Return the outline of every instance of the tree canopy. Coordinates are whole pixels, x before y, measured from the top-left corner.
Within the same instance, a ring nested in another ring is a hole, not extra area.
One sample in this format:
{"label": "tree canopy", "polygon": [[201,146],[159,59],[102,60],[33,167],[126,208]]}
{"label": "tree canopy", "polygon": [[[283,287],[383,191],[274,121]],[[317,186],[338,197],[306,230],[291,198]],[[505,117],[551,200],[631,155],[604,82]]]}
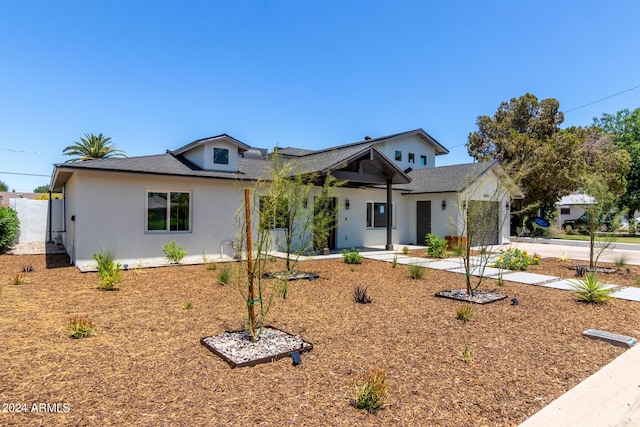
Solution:
{"label": "tree canopy", "polygon": [[34,193],[48,193],[49,191],[49,185],[40,185],[33,190]]}
{"label": "tree canopy", "polygon": [[630,156],[630,167],[626,179],[627,183],[626,190],[619,201],[620,207],[624,207],[628,208],[630,212],[640,209],[640,108],[637,108],[632,112],[627,109],[619,111],[615,115],[609,114],[605,114],[600,118],[594,118],[594,125],[613,136],[614,142],[617,146],[626,150]]}
{"label": "tree canopy", "polygon": [[468,153],[478,161],[498,159],[526,194],[524,205],[535,208],[553,205],[561,197],[577,190],[585,190],[593,179],[603,181],[612,194],[619,194],[626,184],[625,178],[629,165],[628,155],[617,147],[605,133],[594,127],[585,128],[579,127],[560,129],[564,116],[556,99],[551,98],[540,101],[533,95],[528,93],[518,98],[513,98],[508,102],[502,102],[493,117],[479,116],[477,120],[478,130],[469,134],[467,146]]}
{"label": "tree canopy", "polygon": [[123,151],[116,149],[110,137],[105,137],[101,133],[98,135],[90,134],[86,134],[81,138],[79,142],[75,142],[71,145],[66,147],[63,151],[63,154],[73,157],[66,162],[76,162],[91,159],[121,157],[126,157],[126,155]]}
{"label": "tree canopy", "polygon": [[7,190],[8,192],[8,187],[6,183],[2,181],[0,181],[0,191],[6,192]]}

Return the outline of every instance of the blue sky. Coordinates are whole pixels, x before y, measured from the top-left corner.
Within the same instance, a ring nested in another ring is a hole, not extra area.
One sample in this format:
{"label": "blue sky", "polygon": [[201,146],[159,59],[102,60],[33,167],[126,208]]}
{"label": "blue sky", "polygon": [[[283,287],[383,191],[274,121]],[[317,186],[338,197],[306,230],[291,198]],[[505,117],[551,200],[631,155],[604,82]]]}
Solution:
{"label": "blue sky", "polygon": [[103,133],[130,156],[158,154],[200,138],[226,133],[254,147],[292,146],[317,149],[422,127],[452,152],[437,159],[437,165],[471,162],[464,146],[478,115],[494,115],[499,103],[529,92],[540,98],[557,98],[566,114],[565,125],[590,125],[594,116],[640,107],[639,2],[630,0],[612,2],[580,1],[330,1],[61,1],[0,0],[0,179],[17,191],[30,191],[50,178],[15,174],[51,175],[52,165],[67,160],[60,152],[85,133]]}

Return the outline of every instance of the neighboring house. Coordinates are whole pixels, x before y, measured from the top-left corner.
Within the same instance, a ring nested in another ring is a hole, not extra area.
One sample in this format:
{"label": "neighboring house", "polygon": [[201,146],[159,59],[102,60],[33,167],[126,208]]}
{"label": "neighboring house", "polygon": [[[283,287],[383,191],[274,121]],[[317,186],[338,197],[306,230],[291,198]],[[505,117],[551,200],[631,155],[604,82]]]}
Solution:
{"label": "neighboring house", "polygon": [[[195,141],[176,150],[153,156],[88,160],[83,162],[55,164],[50,189],[64,194],[62,231],[61,237],[73,263],[77,265],[93,264],[92,254],[104,249],[112,249],[122,263],[163,257],[162,245],[173,239],[191,255],[205,254],[208,258],[231,254],[229,243],[237,232],[235,217],[243,202],[241,189],[258,180],[269,180],[269,162],[266,150],[253,148],[225,134]],[[279,148],[278,153],[294,162],[298,171],[321,177],[329,173],[348,183],[337,190],[334,202],[338,213],[337,227],[330,236],[329,245],[331,249],[380,245],[390,248],[398,244],[424,244],[424,234],[431,232],[442,236],[459,234],[465,227],[462,212],[467,200],[495,205],[494,214],[488,221],[495,224],[495,234],[490,243],[502,243],[508,240],[510,199],[523,197],[521,192],[514,188],[498,163],[493,162],[441,167],[435,167],[435,156],[449,153],[447,149],[421,129],[378,138],[366,137],[363,141],[322,150],[307,150],[296,148]],[[315,187],[309,201],[319,192],[319,187]]]}
{"label": "neighboring house", "polygon": [[0,192],[0,207],[9,207],[11,203],[9,199],[24,199],[35,200],[39,196],[41,196],[41,193],[34,193],[12,192]]}
{"label": "neighboring house", "polygon": [[563,197],[556,204],[558,211],[558,228],[561,228],[567,220],[575,220],[581,217],[586,212],[587,206],[597,204],[597,201],[593,197],[583,193],[576,192]]}

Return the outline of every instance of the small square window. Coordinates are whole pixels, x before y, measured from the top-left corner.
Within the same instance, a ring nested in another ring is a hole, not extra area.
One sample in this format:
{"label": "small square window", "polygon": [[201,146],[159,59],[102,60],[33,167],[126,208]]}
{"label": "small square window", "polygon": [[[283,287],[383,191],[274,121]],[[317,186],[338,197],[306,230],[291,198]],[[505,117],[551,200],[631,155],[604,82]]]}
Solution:
{"label": "small square window", "polygon": [[397,150],[395,152],[395,161],[402,161],[402,152]]}
{"label": "small square window", "polygon": [[421,155],[420,159],[420,163],[422,166],[426,166],[427,164],[427,157],[425,155]]}
{"label": "small square window", "polygon": [[408,162],[411,163],[415,163],[415,154],[413,153],[408,153]]}
{"label": "small square window", "polygon": [[214,165],[215,164],[229,164],[229,150],[226,148],[220,148],[214,147],[213,158]]}
{"label": "small square window", "polygon": [[570,207],[561,207],[561,215],[570,215],[571,213]]}

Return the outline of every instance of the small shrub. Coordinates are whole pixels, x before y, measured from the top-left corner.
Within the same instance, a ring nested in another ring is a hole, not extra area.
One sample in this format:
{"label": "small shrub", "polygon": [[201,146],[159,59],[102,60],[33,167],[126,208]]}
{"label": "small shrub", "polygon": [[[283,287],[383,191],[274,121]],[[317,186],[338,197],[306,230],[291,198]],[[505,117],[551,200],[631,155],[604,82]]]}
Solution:
{"label": "small shrub", "polygon": [[15,240],[19,232],[20,228],[19,220],[16,211],[9,207],[0,207],[0,254],[6,252],[15,242]]}
{"label": "small shrub", "polygon": [[77,339],[81,338],[86,337],[92,334],[94,330],[92,322],[88,317],[76,315],[70,318],[67,329],[71,337]]}
{"label": "small shrub", "polygon": [[222,285],[227,285],[230,283],[231,271],[229,267],[225,266],[219,271],[217,279],[218,279],[218,283]]}
{"label": "small shrub", "polygon": [[27,283],[27,279],[25,278],[23,274],[19,273],[20,274],[16,274],[10,281],[10,284],[17,286]]}
{"label": "small shrub", "polygon": [[531,265],[539,265],[541,258],[539,255],[530,256],[527,251],[522,251],[517,248],[511,248],[506,250],[500,248],[500,255],[497,259],[494,265],[495,268],[524,271]]}
{"label": "small shrub", "polygon": [[558,257],[557,260],[561,262],[565,262],[568,261],[568,255],[567,257],[566,253],[562,252]]}
{"label": "small shrub", "polygon": [[355,248],[351,248],[351,250],[344,249],[342,252],[343,258],[344,263],[349,264],[361,264],[361,263],[363,259],[362,255],[360,255],[360,250]]}
{"label": "small shrub", "polygon": [[33,272],[34,270],[34,268],[32,264],[23,264],[22,267],[22,272],[25,273]]}
{"label": "small shrub", "polygon": [[431,257],[440,258],[445,257],[447,244],[446,240],[435,234],[430,233],[425,236],[425,242],[427,247],[425,250]]}
{"label": "small shrub", "polygon": [[402,251],[403,254],[406,255],[409,253],[409,248],[407,246],[403,246]]}
{"label": "small shrub", "polygon": [[456,309],[456,318],[465,321],[469,321],[473,319],[475,313],[473,305],[469,304],[463,304]]}
{"label": "small shrub", "polygon": [[462,346],[461,349],[461,354],[464,361],[466,363],[470,365],[473,364],[473,351],[470,345],[465,341]]}
{"label": "small shrub", "polygon": [[418,280],[423,278],[425,273],[425,269],[423,267],[416,265],[409,265],[408,268],[411,279]]}
{"label": "small shrub", "polygon": [[278,282],[278,289],[279,295],[282,299],[286,299],[288,291],[288,286],[289,282],[287,278],[283,278],[285,279],[279,279]]}
{"label": "small shrub", "polygon": [[116,285],[122,281],[122,272],[120,271],[121,265],[115,262],[113,252],[108,250],[93,254],[94,259],[97,263],[99,281],[99,287],[104,290],[114,290]]}
{"label": "small shrub", "polygon": [[394,255],[394,257],[392,261],[392,268],[396,268],[397,264],[397,255]]}
{"label": "small shrub", "polygon": [[388,388],[386,382],[386,371],[379,368],[375,368],[370,370],[360,379],[359,383],[355,385],[354,393],[353,406],[360,410],[365,410],[371,413],[375,413],[379,409],[388,401]]}
{"label": "small shrub", "polygon": [[185,310],[189,310],[193,308],[194,306],[192,301],[186,301],[183,305],[183,309]]}
{"label": "small shrub", "polygon": [[217,264],[215,262],[211,262],[206,264],[206,269],[210,271],[215,271],[217,268]]}
{"label": "small shrub", "polygon": [[629,258],[627,254],[622,253],[617,256],[614,261],[614,265],[619,268],[622,268],[626,266],[628,262]]}
{"label": "small shrub", "polygon": [[183,246],[178,246],[175,241],[176,240],[172,240],[167,244],[163,244],[163,249],[165,256],[168,261],[172,263],[179,264],[182,259],[186,256],[186,252]]}
{"label": "small shrub", "polygon": [[354,289],[353,298],[354,296],[354,301],[361,304],[367,304],[372,302],[371,296],[367,295],[367,288],[363,288],[357,287]]}
{"label": "small shrub", "polygon": [[451,247],[452,251],[454,255],[459,257],[464,255],[465,254],[466,246],[462,244],[453,244]]}
{"label": "small shrub", "polygon": [[570,281],[570,284],[578,300],[586,303],[595,304],[603,304],[608,302],[612,297],[611,293],[615,292],[615,288],[600,281],[595,273],[589,272],[583,280],[574,281]]}

